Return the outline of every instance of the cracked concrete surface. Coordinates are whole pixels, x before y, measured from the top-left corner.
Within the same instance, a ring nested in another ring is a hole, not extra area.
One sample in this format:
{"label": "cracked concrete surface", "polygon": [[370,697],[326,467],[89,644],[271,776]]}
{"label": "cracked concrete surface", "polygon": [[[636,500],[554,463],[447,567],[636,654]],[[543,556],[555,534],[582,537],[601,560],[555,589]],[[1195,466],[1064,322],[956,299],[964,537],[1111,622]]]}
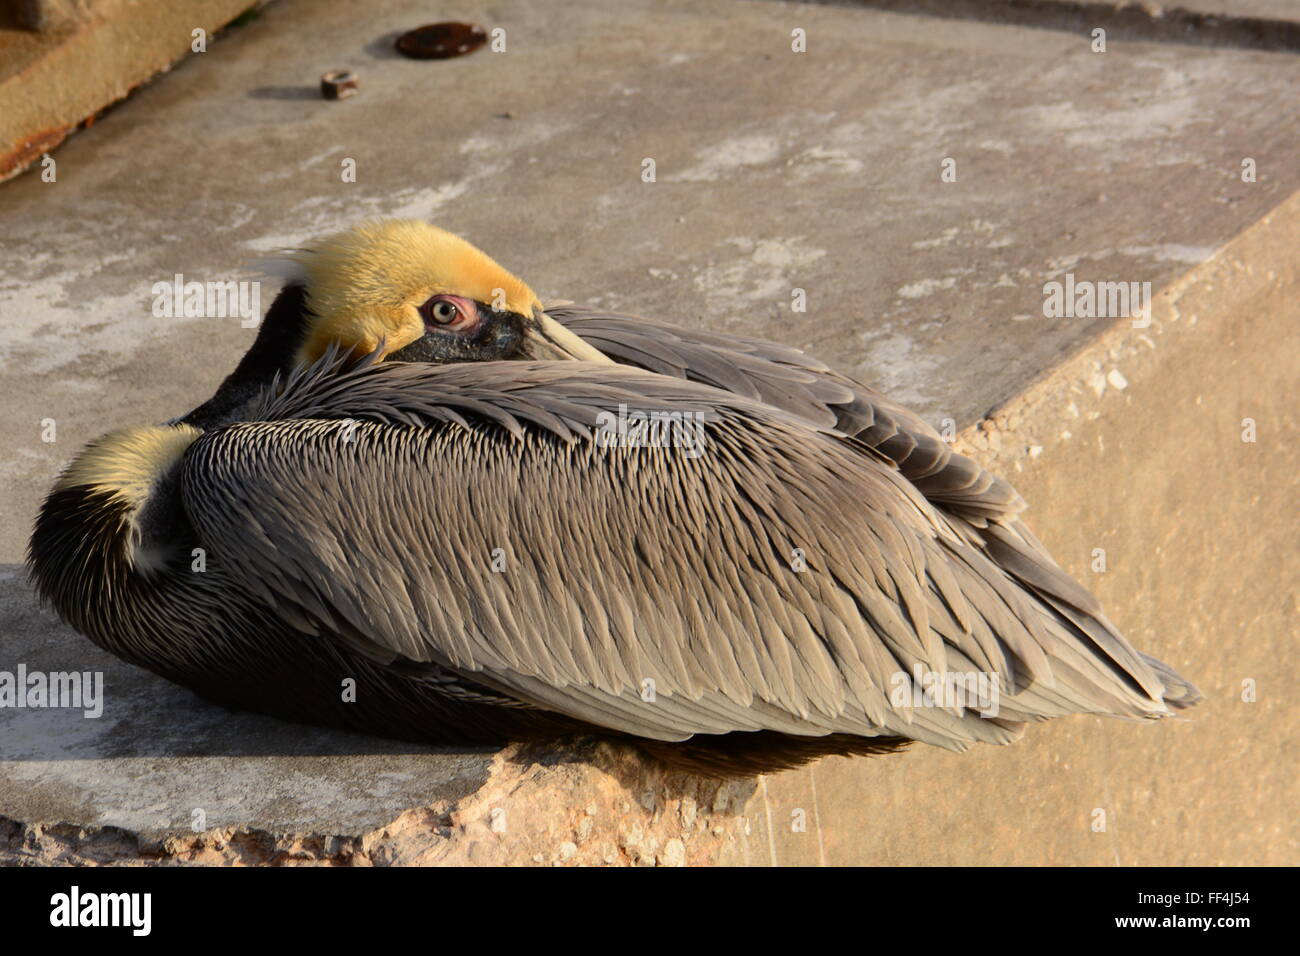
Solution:
{"label": "cracked concrete surface", "polygon": [[[1063,278],[1148,282],[1158,291],[1214,268],[1225,246],[1300,190],[1300,127],[1278,119],[1295,88],[1300,59],[1289,53],[1118,41],[1096,55],[1079,34],[827,6],[729,2],[536,5],[468,3],[462,16],[507,29],[507,52],[428,64],[391,54],[392,35],[429,17],[419,4],[386,0],[358,22],[352,4],[280,2],[135,96],[57,151],[57,183],[28,174],[0,187],[0,450],[0,668],[103,669],[109,698],[98,722],[55,711],[0,711],[0,855],[40,861],[92,858],[78,843],[126,832],[124,847],[178,861],[459,860],[534,862],[606,862],[602,843],[618,847],[614,862],[1209,862],[1295,862],[1295,825],[1254,804],[1294,805],[1295,785],[1252,763],[1253,782],[1215,780],[1208,768],[1226,726],[1247,754],[1257,732],[1295,759],[1295,733],[1275,700],[1246,718],[1213,700],[1182,723],[1145,728],[1079,718],[1032,729],[1021,744],[959,756],[925,751],[774,776],[722,806],[700,843],[644,809],[640,839],[619,841],[620,793],[644,785],[624,756],[526,765],[489,754],[437,752],[216,711],[179,688],[113,661],[37,608],[19,569],[31,518],[57,470],[84,442],[112,428],[170,418],[202,401],[252,340],[236,319],[155,319],[150,309],[155,281],[243,279],[249,261],[368,216],[420,216],[468,235],[541,293],[787,341],[908,402],[933,421],[968,426],[1053,377],[1070,357],[1103,349],[1113,319],[1044,319],[1043,283]],[[1284,378],[1286,350],[1269,348],[1297,286],[1277,247],[1263,243],[1277,270],[1237,296],[1226,282],[1200,311],[1201,351],[1160,350],[1155,371],[1098,362],[1071,403],[1091,428],[1087,455],[1027,414],[1014,425],[969,433],[1032,502],[1031,524],[1070,569],[1086,576],[1085,543],[1159,532],[1173,519],[1155,490],[1124,485],[1126,469],[1151,466],[1113,402],[1178,395],[1178,360],[1204,381],[1205,402]],[[1236,640],[1217,595],[1179,587],[1212,554],[1270,576],[1263,554],[1232,535],[1224,550],[1124,562],[1095,586],[1137,644],[1226,695],[1241,675],[1213,643]],[[1278,525],[1247,506],[1286,470],[1278,423],[1257,469],[1217,480],[1218,520]],[[515,842],[484,836],[480,794],[499,785],[537,816]],[[1178,446],[1208,455],[1191,410],[1147,420],[1174,438],[1167,468],[1184,477],[1204,470]],[[360,96],[329,104],[313,94],[320,73],[345,66],[361,73]],[[422,807],[446,842],[422,849],[383,828]],[[1113,799],[1129,819],[1123,834],[1093,841],[1087,815]],[[1269,353],[1216,379],[1215,350],[1249,347]],[[585,837],[563,794],[581,789],[600,804]],[[1253,626],[1275,641],[1295,612],[1270,605]],[[241,829],[254,834],[262,856],[226,852]],[[682,784],[655,780],[653,806],[665,806]],[[804,832],[789,829],[794,809],[819,821]],[[790,52],[793,28],[807,30],[808,53]],[[790,313],[794,288],[808,293],[808,313]],[[956,182],[941,181],[943,160],[955,160]],[[356,160],[356,183],[339,176],[346,159]],[[644,159],[655,160],[656,182],[642,181]],[[1178,624],[1195,611],[1208,631]],[[1271,397],[1262,418],[1287,412]],[[196,808],[210,834],[194,837]],[[1248,157],[1258,180],[1241,180]]]}

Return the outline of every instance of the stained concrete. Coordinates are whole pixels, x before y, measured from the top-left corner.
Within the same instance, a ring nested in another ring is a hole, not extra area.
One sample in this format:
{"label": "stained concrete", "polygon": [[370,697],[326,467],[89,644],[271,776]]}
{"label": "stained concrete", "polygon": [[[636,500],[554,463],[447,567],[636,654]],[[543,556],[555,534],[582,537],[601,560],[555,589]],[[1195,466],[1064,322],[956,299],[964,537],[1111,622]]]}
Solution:
{"label": "stained concrete", "polygon": [[[0,561],[18,564],[37,503],[59,467],[84,442],[113,427],[166,419],[202,401],[252,340],[236,319],[154,319],[151,285],[172,278],[231,280],[248,260],[371,215],[421,216],[467,234],[542,293],[793,342],[911,404],[935,422],[975,423],[1099,340],[1113,321],[1043,318],[1043,282],[1064,277],[1173,285],[1300,188],[1300,129],[1277,120],[1300,64],[1293,54],[1120,42],[1095,55],[1080,35],[833,7],[752,3],[566,5],[564,17],[532,4],[466,5],[463,16],[506,29],[507,52],[418,64],[390,53],[392,35],[428,17],[418,3],[379,3],[360,26],[350,4],[282,2],[137,95],[59,151],[56,184],[27,175],[0,188],[0,385],[9,413],[0,423],[6,496],[0,503]],[[1053,862],[1130,861],[1076,841],[1071,826],[1101,803],[1054,789],[1067,762],[1091,779],[1151,789],[1144,767],[1188,724],[1137,727],[1080,719],[1034,729],[1018,746],[955,757],[929,751],[772,777],[670,835],[655,829],[685,813],[680,782],[647,782],[620,757],[594,761],[427,754],[215,711],[159,680],[117,665],[49,617],[13,577],[0,604],[0,670],[38,659],[63,668],[101,666],[111,679],[106,723],[0,710],[0,812],[12,822],[9,841],[34,859],[77,858],[78,828],[109,823],[186,842],[176,859],[230,860],[227,837],[195,843],[188,825],[196,805],[257,834],[326,833],[364,841],[366,861],[678,862],[672,839],[683,840],[685,861],[978,862],[991,845],[1020,847],[1004,859],[1027,861],[1056,834]],[[1177,863],[1199,852],[1232,863],[1243,851],[1294,857],[1294,834],[1274,810],[1251,839],[1234,827],[1249,794],[1225,789],[1204,773],[1220,725],[1206,706],[1208,730],[1170,771],[1195,791],[1178,794],[1200,829],[1147,817],[1149,861]],[[1071,534],[1116,535],[1127,515],[1073,503],[1110,485],[1094,460],[1051,456],[1066,485],[1035,496],[1036,441],[1000,464],[1034,499],[1033,524],[1051,547]],[[1150,582],[1130,564],[1113,572],[1112,615],[1148,651],[1179,649],[1144,631],[1127,591],[1169,587],[1171,623],[1190,610],[1167,581]],[[439,807],[437,840],[403,851],[374,822],[398,805]],[[817,786],[815,855],[781,842],[791,806],[782,789]],[[479,834],[491,787],[507,788],[529,823],[512,841]],[[362,94],[338,104],[315,98],[319,73],[344,66],[360,71]],[[1198,643],[1186,657],[1186,672],[1209,690],[1230,681]],[[563,796],[588,788],[597,811],[584,840]],[[1124,490],[1150,521],[1131,528],[1163,528],[1158,499]],[[1294,796],[1270,776],[1256,806]],[[907,839],[939,820],[953,820],[932,843]],[[1233,484],[1218,491],[1236,507],[1255,493]],[[808,31],[808,53],[790,52],[790,30]],[[793,288],[807,290],[809,312],[789,312]],[[1171,470],[1198,475],[1198,460],[1173,456]],[[957,182],[940,181],[943,159],[956,159]],[[357,161],[357,183],[341,182],[343,160]],[[1258,182],[1241,181],[1245,157],[1255,160]],[[642,182],[643,159],[655,159],[657,182]],[[40,440],[45,419],[58,426],[54,443]],[[969,825],[998,840],[963,838]],[[1228,297],[1204,321],[1238,306]],[[1263,727],[1282,733],[1273,710]]]}

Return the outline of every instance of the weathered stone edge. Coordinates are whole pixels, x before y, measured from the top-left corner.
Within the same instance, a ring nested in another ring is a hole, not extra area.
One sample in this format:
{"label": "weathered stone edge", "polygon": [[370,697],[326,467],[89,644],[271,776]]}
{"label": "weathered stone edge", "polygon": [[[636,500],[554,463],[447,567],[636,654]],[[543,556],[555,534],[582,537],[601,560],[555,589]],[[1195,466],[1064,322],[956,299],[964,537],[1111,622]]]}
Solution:
{"label": "weathered stone edge", "polygon": [[94,18],[53,34],[51,44],[43,54],[0,85],[0,183],[19,174],[105,108],[129,95],[133,90],[173,66],[191,52],[191,31],[202,27],[210,37],[256,4],[258,0],[206,0],[180,5],[163,0],[140,0],[115,6],[107,14],[97,11]]}

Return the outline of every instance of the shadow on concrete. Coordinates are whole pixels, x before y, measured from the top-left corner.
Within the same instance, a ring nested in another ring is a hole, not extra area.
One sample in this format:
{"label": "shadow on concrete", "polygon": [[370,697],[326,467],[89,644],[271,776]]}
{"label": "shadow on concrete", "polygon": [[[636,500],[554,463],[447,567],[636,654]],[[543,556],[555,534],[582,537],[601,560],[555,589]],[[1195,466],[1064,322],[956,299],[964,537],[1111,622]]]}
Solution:
{"label": "shadow on concrete", "polygon": [[251,89],[248,94],[249,98],[290,101],[315,100],[323,98],[319,86],[264,86]]}
{"label": "shadow on concrete", "polygon": [[408,31],[402,30],[397,30],[385,34],[373,40],[365,45],[364,50],[371,58],[380,60],[397,59],[408,59],[396,50],[395,45],[397,39]]}

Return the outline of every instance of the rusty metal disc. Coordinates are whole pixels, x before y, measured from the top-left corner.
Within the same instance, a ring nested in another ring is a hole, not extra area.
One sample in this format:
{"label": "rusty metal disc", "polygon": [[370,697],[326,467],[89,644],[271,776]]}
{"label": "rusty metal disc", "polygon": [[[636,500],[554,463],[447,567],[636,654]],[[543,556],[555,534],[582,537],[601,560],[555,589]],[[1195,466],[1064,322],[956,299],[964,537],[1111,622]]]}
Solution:
{"label": "rusty metal disc", "polygon": [[422,26],[400,36],[394,44],[397,51],[408,57],[418,59],[444,59],[464,55],[478,49],[487,41],[487,33],[482,27],[454,21],[447,21]]}

